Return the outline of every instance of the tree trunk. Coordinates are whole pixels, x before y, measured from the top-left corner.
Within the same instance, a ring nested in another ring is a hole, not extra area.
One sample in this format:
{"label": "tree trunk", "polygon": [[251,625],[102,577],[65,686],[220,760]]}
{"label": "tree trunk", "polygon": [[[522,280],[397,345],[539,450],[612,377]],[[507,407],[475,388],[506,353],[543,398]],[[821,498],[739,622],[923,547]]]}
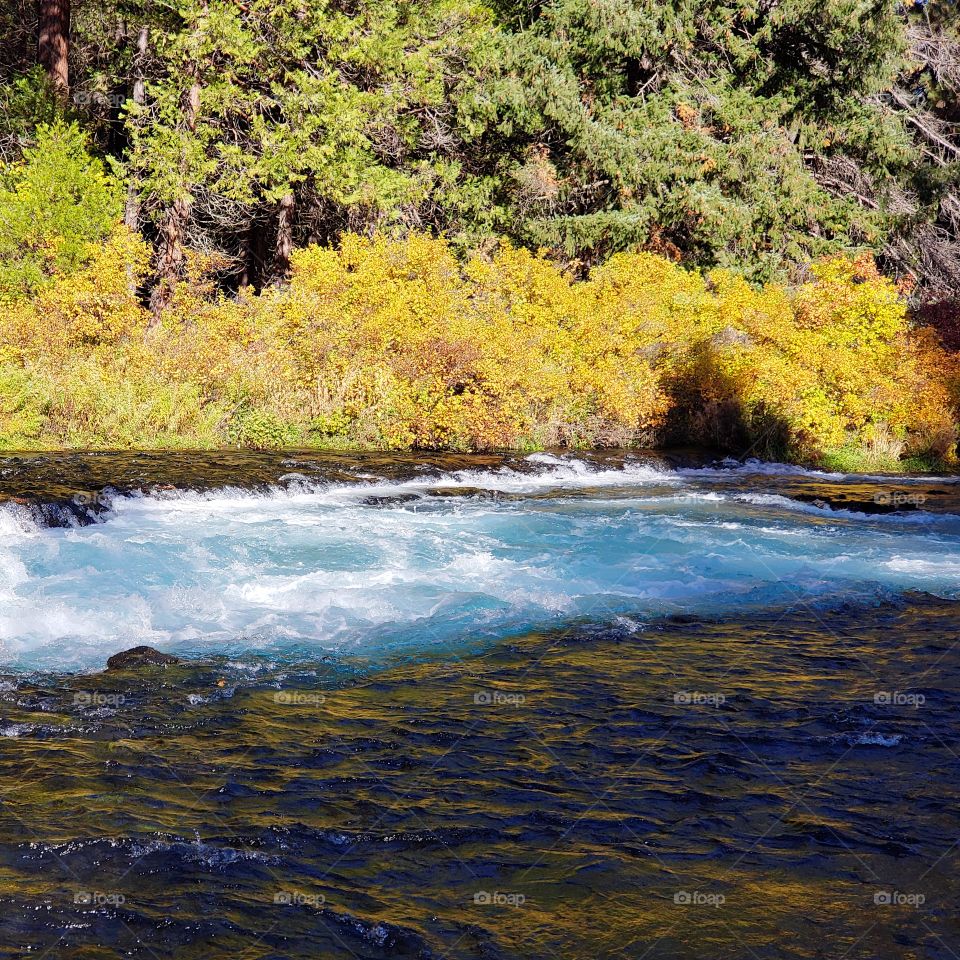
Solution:
{"label": "tree trunk", "polygon": [[293,193],[288,193],[282,197],[279,204],[275,258],[276,262],[276,271],[280,277],[285,277],[289,274],[291,257],[294,249],[293,236],[293,230],[295,207],[295,199]]}
{"label": "tree trunk", "polygon": [[159,253],[157,264],[157,275],[158,281],[151,295],[152,327],[159,321],[161,313],[172,301],[177,282],[181,276],[184,259],[183,242],[186,227],[189,217],[191,204],[189,199],[178,198],[166,212],[160,226]]}
{"label": "tree trunk", "polygon": [[[149,34],[147,26],[142,26],[138,34],[136,53],[133,66],[134,76],[132,94],[132,100],[139,107],[145,103],[145,76],[144,63],[147,51]],[[139,179],[131,172],[128,181],[128,186],[124,217],[125,224],[131,231],[136,231],[139,226],[140,206]]]}
{"label": "tree trunk", "polygon": [[[157,263],[157,283],[151,296],[151,307],[153,315],[151,326],[157,323],[162,312],[172,301],[177,283],[181,276],[184,259],[183,242],[191,211],[192,200],[184,183],[184,194],[175,200],[165,214],[160,229],[160,248]],[[194,82],[189,89],[184,101],[184,121],[187,129],[194,132],[200,104],[200,85]],[[183,177],[186,181],[186,155],[182,162]]]}
{"label": "tree trunk", "polygon": [[269,274],[271,266],[271,254],[269,242],[269,225],[253,219],[250,224],[244,244],[245,259],[240,281],[240,287],[251,286],[256,293],[261,291],[265,279]]}
{"label": "tree trunk", "polygon": [[39,0],[38,18],[39,22],[38,55],[38,62],[44,69],[55,91],[65,100],[69,91],[69,69],[68,65],[70,28],[70,0]]}

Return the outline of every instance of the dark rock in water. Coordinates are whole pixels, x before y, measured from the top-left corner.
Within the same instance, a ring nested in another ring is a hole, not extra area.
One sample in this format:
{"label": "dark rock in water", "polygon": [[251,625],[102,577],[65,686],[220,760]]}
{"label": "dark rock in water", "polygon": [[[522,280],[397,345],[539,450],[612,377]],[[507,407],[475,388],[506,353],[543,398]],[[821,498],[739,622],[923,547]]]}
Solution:
{"label": "dark rock in water", "polygon": [[478,487],[452,487],[436,486],[429,491],[430,496],[450,498],[455,497],[493,501],[518,500],[524,499],[523,495],[507,493],[499,490],[491,490]]}
{"label": "dark rock in water", "polygon": [[145,645],[141,645],[111,656],[107,662],[107,670],[119,670],[144,666],[163,665],[163,666],[177,664],[181,662],[180,658],[167,654]]}
{"label": "dark rock in water", "polygon": [[403,494],[384,496],[371,496],[364,498],[361,502],[364,506],[381,507],[389,507],[423,499],[419,494],[409,493],[411,494]]}

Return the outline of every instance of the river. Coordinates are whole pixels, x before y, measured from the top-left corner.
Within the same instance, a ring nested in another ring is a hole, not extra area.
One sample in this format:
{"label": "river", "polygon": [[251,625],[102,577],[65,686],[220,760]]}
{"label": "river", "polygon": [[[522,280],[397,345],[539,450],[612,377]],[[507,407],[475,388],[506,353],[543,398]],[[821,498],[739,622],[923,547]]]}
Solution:
{"label": "river", "polygon": [[[960,660],[960,486],[956,478],[846,477],[781,465],[632,454],[431,457],[291,454],[25,455],[0,460],[0,719],[0,956],[238,958],[601,958],[955,957],[960,949],[958,903]],[[179,665],[136,672],[101,672],[110,654],[144,643],[183,658]]]}

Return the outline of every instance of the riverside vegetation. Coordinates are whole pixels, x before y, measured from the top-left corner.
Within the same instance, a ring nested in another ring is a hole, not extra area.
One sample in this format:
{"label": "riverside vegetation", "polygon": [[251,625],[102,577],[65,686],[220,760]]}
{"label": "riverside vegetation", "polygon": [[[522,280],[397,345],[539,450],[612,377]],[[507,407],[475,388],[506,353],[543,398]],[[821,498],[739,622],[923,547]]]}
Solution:
{"label": "riverside vegetation", "polygon": [[737,272],[719,267],[702,273],[653,252],[617,253],[579,278],[546,256],[504,242],[464,258],[445,240],[412,231],[402,237],[344,235],[337,246],[309,246],[294,253],[289,283],[229,295],[214,286],[215,257],[193,253],[162,314],[152,314],[137,291],[151,264],[145,241],[120,223],[121,187],[87,151],[78,128],[59,124],[40,129],[37,143],[11,171],[0,199],[7,231],[20,230],[30,241],[5,248],[0,319],[0,444],[9,449],[65,447],[213,447],[226,445],[409,448],[470,450],[691,442],[850,466],[895,469],[903,457],[947,460],[954,456],[958,363],[928,329],[911,327],[902,290],[879,272],[871,256],[832,256],[814,263],[802,283],[753,285]]}
{"label": "riverside vegetation", "polygon": [[639,0],[413,0],[175,0],[159,5],[133,0],[11,0],[0,9],[0,448],[290,446],[456,449],[689,443],[854,468],[893,469],[951,462],[955,456],[960,308],[960,23],[956,0],[816,0],[662,3]]}

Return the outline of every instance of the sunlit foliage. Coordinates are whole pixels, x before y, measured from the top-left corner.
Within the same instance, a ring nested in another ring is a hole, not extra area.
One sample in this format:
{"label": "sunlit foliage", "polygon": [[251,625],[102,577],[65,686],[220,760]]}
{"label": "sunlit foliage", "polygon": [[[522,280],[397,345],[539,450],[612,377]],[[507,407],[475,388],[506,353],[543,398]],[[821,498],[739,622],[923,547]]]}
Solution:
{"label": "sunlit foliage", "polygon": [[25,150],[21,159],[0,165],[0,298],[14,298],[36,292],[53,277],[81,266],[89,257],[90,245],[107,238],[119,217],[122,207],[119,185],[108,173],[100,161],[90,156],[86,150],[86,139],[77,126],[55,122],[42,125],[36,130],[36,142]]}
{"label": "sunlit foliage", "polygon": [[901,455],[953,456],[956,362],[929,337],[910,331],[903,297],[867,257],[827,259],[813,266],[811,279],[793,289],[773,284],[758,289],[730,271],[716,270],[704,276],[654,254],[620,254],[579,281],[545,257],[504,244],[492,253],[461,261],[446,242],[415,233],[405,239],[346,237],[338,248],[311,247],[296,253],[290,285],[230,299],[217,294],[204,277],[211,264],[196,256],[160,323],[152,326],[134,291],[148,259],[142,242],[122,228],[89,252],[90,263],[14,304],[0,318],[0,445],[16,446],[314,446],[475,450],[692,441],[760,455],[814,458],[852,451],[865,461],[893,467]]}

